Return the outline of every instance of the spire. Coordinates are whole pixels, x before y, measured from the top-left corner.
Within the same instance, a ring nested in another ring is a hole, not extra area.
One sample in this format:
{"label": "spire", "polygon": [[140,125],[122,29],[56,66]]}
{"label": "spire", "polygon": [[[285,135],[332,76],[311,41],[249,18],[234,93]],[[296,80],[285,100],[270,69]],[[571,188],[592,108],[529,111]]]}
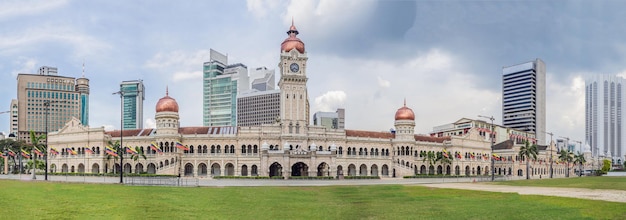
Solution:
{"label": "spire", "polygon": [[292,24],[290,25],[294,26],[294,19],[292,15]]}
{"label": "spire", "polygon": [[166,84],[166,96],[169,96],[168,87]]}
{"label": "spire", "polygon": [[82,78],[85,78],[85,62],[83,58],[82,71]]}
{"label": "spire", "polygon": [[406,107],[406,98],[404,98],[404,107]]}

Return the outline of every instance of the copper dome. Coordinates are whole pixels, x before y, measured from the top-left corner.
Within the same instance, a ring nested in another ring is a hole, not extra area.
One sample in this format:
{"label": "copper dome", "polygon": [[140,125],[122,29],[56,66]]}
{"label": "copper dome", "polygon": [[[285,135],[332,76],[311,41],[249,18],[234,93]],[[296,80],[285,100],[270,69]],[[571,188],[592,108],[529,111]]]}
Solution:
{"label": "copper dome", "polygon": [[284,40],[281,44],[281,52],[286,51],[284,52],[288,52],[294,49],[298,50],[301,54],[305,52],[305,48],[304,44],[300,39],[295,36],[299,34],[299,33],[294,25],[292,19],[292,24],[288,32],[286,33],[290,36]]}
{"label": "copper dome", "polygon": [[156,105],[156,112],[178,112],[179,108],[177,103],[175,99],[171,98],[168,94],[167,88],[166,90],[166,96],[160,99],[159,100]]}
{"label": "copper dome", "polygon": [[404,106],[398,109],[395,115],[395,120],[415,120],[415,115],[411,108],[406,107],[406,102],[405,100]]}

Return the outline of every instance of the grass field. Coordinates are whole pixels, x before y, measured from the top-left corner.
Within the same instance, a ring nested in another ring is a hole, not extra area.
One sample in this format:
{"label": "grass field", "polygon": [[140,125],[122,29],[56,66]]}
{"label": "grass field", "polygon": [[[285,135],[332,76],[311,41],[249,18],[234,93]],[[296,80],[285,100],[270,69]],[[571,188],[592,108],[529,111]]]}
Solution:
{"label": "grass field", "polygon": [[512,194],[430,188],[418,186],[384,185],[364,186],[292,187],[242,187],[208,188],[148,187],[103,184],[87,184],[44,182],[28,182],[9,180],[0,180],[0,211],[2,219],[169,219],[367,219],[576,219],[626,219],[626,204],[598,201],[554,197],[532,196],[523,196]]}
{"label": "grass field", "polygon": [[493,184],[517,186],[530,186],[553,187],[578,188],[599,189],[605,189],[626,190],[626,177],[615,177],[599,176],[597,177],[573,177],[567,178],[545,179],[520,180],[514,181],[497,182]]}

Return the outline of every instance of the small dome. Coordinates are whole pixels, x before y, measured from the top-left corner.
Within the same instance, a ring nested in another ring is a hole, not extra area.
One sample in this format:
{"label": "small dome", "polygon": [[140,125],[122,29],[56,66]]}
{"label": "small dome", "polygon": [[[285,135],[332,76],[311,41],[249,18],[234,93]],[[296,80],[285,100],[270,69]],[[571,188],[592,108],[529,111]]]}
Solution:
{"label": "small dome", "polygon": [[415,119],[415,115],[411,108],[406,107],[406,102],[405,100],[404,106],[398,109],[395,115],[395,120],[413,120]]}
{"label": "small dome", "polygon": [[178,112],[179,108],[177,103],[175,99],[171,98],[168,94],[168,90],[166,88],[166,96],[160,99],[159,100],[156,105],[156,112]]}
{"label": "small dome", "polygon": [[292,24],[289,31],[286,33],[290,36],[284,40],[281,44],[281,52],[286,51],[284,52],[288,52],[294,49],[298,50],[301,54],[305,52],[305,48],[304,44],[300,39],[295,36],[299,34],[299,33],[294,25],[292,19]]}

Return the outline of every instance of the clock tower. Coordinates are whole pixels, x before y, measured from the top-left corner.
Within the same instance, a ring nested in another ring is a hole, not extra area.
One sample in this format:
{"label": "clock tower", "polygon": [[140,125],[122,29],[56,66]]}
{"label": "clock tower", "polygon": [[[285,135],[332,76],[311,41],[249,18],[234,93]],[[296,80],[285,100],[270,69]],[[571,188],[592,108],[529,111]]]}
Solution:
{"label": "clock tower", "polygon": [[308,98],[306,69],[307,57],[304,44],[300,39],[296,37],[299,33],[292,21],[292,25],[287,33],[289,37],[283,41],[281,45],[280,63],[278,64],[281,76],[278,85],[281,91],[280,99],[281,103],[280,120],[283,126],[283,132],[295,134],[306,134],[305,130],[309,123],[309,102]]}

